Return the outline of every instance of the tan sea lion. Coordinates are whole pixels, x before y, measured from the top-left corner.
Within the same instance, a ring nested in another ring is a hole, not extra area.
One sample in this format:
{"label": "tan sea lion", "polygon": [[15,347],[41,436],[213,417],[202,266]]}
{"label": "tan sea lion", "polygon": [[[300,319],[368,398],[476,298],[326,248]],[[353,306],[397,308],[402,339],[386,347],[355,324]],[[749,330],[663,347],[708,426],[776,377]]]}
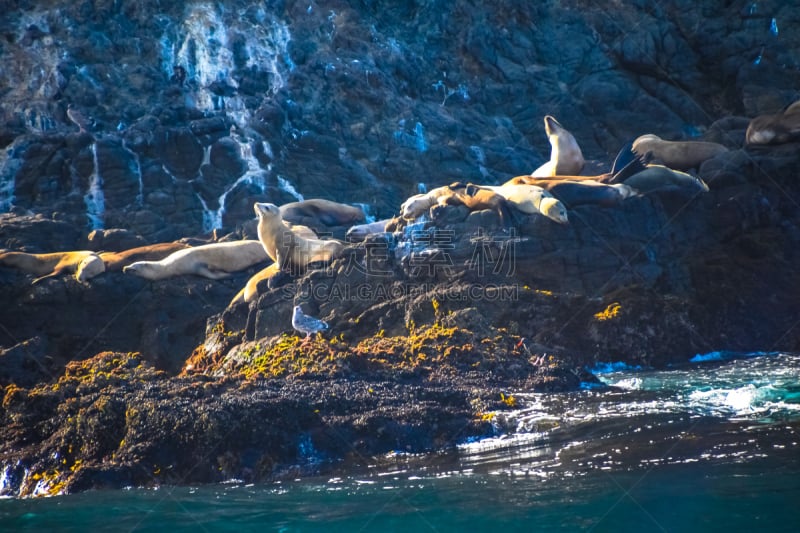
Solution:
{"label": "tan sea lion", "polygon": [[548,178],[537,178],[529,176],[518,176],[508,181],[504,186],[516,184],[527,184],[543,188],[564,204],[568,209],[581,205],[588,205],[592,204],[604,207],[616,207],[625,199],[636,194],[627,184],[607,184],[592,180],[573,180],[563,176]]}
{"label": "tan sea lion", "polygon": [[666,141],[653,134],[647,134],[639,137],[633,143],[632,150],[638,155],[652,154],[653,159],[662,163],[667,167],[678,170],[686,170],[697,167],[703,162],[729,150],[719,143],[696,141]]}
{"label": "tan sea lion", "polygon": [[[32,281],[33,284],[47,278],[56,276],[64,272],[75,272],[85,259],[93,256],[99,258],[94,251],[71,251],[47,253],[40,254],[0,250],[0,265],[12,267],[39,276]],[[93,262],[92,270],[99,268],[98,263]]]}
{"label": "tan sea lion", "polygon": [[348,229],[346,235],[346,239],[350,242],[362,242],[368,235],[378,233],[384,233],[388,224],[393,220],[391,219],[386,219],[368,223],[355,225]]}
{"label": "tan sea lion", "polygon": [[364,222],[366,218],[364,211],[360,208],[323,199],[310,199],[281,205],[279,209],[283,220],[293,224],[300,224],[330,226],[347,226]]}
{"label": "tan sea lion", "polygon": [[133,274],[151,280],[158,280],[179,275],[192,274],[213,279],[221,279],[227,277],[233,272],[244,270],[254,265],[267,260],[267,255],[259,240],[242,240],[229,242],[213,243],[179,250],[158,261],[139,261],[123,267],[123,272]]}
{"label": "tan sea lion", "polygon": [[464,205],[471,211],[487,209],[496,211],[504,225],[509,223],[507,202],[503,197],[488,189],[475,188],[472,195],[466,193],[467,184],[457,182],[446,186],[438,187],[426,193],[412,196],[401,205],[401,216],[406,219],[413,220],[426,213],[435,205]]}
{"label": "tan sea lion", "polygon": [[432,189],[426,193],[416,194],[410,197],[401,204],[400,212],[402,218],[412,220],[417,218],[422,215],[427,213],[430,208],[437,204],[439,196],[449,195],[451,190],[448,186],[443,186]]}
{"label": "tan sea lion", "polygon": [[307,226],[299,224],[294,224],[284,221],[283,220],[284,225],[296,234],[308,239],[317,239],[318,237],[317,233],[313,230]]}
{"label": "tan sea lion", "polygon": [[103,272],[122,271],[124,267],[138,261],[158,261],[179,250],[189,248],[188,244],[180,242],[168,242],[136,247],[120,252],[102,252],[98,254],[104,265],[104,270],[99,270],[92,268],[94,260],[92,257],[85,259],[79,266],[76,272],[76,278],[80,281],[85,281]]}
{"label": "tan sea lion", "polygon": [[545,128],[551,147],[551,156],[549,161],[535,170],[530,176],[543,177],[559,175],[578,175],[586,164],[579,146],[573,135],[560,124],[554,117],[547,115],[544,119]]}
{"label": "tan sea lion", "polygon": [[338,241],[305,238],[287,229],[283,223],[280,209],[273,204],[255,202],[254,208],[259,220],[257,229],[259,240],[267,254],[276,263],[281,270],[295,272],[304,270],[309,263],[320,261],[329,261],[341,255],[344,248],[343,244]]}
{"label": "tan sea lion", "polygon": [[479,186],[483,188],[488,189],[502,196],[512,205],[526,214],[541,214],[561,224],[569,223],[566,207],[548,191],[538,186],[525,184],[507,184],[502,186]]}
{"label": "tan sea lion", "polygon": [[776,144],[786,143],[800,139],[800,100],[788,106],[782,113],[767,115],[761,115],[751,120],[746,131],[745,141],[747,145]]}
{"label": "tan sea lion", "polygon": [[102,258],[97,255],[91,255],[83,259],[78,266],[75,273],[75,278],[80,282],[85,282],[89,279],[94,277],[106,271],[106,265]]}

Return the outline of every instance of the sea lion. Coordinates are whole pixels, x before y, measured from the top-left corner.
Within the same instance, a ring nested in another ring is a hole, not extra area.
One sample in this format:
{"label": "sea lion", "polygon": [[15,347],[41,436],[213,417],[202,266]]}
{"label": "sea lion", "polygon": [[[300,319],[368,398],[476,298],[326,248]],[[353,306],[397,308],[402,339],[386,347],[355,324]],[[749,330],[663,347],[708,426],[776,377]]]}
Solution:
{"label": "sea lion", "polygon": [[365,222],[366,214],[360,208],[323,199],[310,199],[281,205],[279,209],[282,219],[293,224],[304,224],[312,226],[347,226]]}
{"label": "sea lion", "polygon": [[101,252],[97,254],[104,264],[103,270],[97,270],[97,266],[92,264],[96,261],[91,256],[83,260],[76,272],[76,280],[85,281],[103,272],[122,271],[124,267],[138,261],[158,261],[179,250],[189,248],[189,245],[181,242],[170,242],[141,246],[118,252]]}
{"label": "sea lion", "polygon": [[386,219],[368,223],[355,225],[348,229],[346,236],[347,241],[352,242],[362,242],[369,234],[384,233],[387,231],[387,225],[394,219]]}
{"label": "sea lion", "polygon": [[78,266],[75,273],[75,278],[80,282],[85,282],[89,279],[94,277],[106,271],[106,265],[102,258],[97,255],[91,255],[83,259]]}
{"label": "sea lion", "polygon": [[426,213],[432,207],[438,203],[438,197],[451,194],[451,190],[449,186],[445,186],[432,189],[426,193],[415,194],[402,203],[400,210],[402,219],[413,220]]}
{"label": "sea lion", "polygon": [[276,262],[271,264],[251,277],[246,284],[232,300],[229,305],[230,306],[238,304],[243,302],[248,303],[256,299],[259,294],[259,284],[266,281],[281,273]]}
{"label": "sea lion", "polygon": [[653,134],[646,134],[637,138],[632,145],[633,152],[639,155],[652,154],[653,159],[662,163],[667,167],[678,170],[686,170],[697,167],[703,162],[729,150],[719,143],[696,141],[666,141]]}
{"label": "sea lion", "polygon": [[151,280],[158,280],[179,275],[192,274],[213,279],[221,279],[229,276],[233,272],[244,270],[254,265],[267,260],[267,255],[259,240],[241,240],[229,242],[213,243],[179,250],[158,261],[139,261],[123,267],[123,272],[133,274]]}
{"label": "sea lion", "polygon": [[547,115],[544,119],[545,128],[551,147],[551,156],[549,161],[535,170],[531,175],[535,177],[545,177],[559,175],[578,175],[586,164],[579,146],[573,135],[562,126],[554,117]]}
{"label": "sea lion", "polygon": [[800,100],[797,100],[786,106],[787,107],[783,110],[783,114],[789,114],[793,113],[800,112]]}
{"label": "sea lion", "polygon": [[640,193],[644,194],[656,192],[671,191],[684,192],[690,194],[701,192],[707,192],[709,189],[708,185],[701,179],[690,174],[676,170],[660,165],[649,165],[646,169],[633,175],[625,179],[623,184],[633,188]]}
{"label": "sea lion", "polygon": [[267,254],[276,263],[281,270],[295,272],[299,269],[305,269],[309,263],[320,261],[329,261],[341,255],[344,248],[343,243],[333,240],[307,239],[289,230],[284,226],[280,209],[275,204],[255,202],[254,209],[258,217],[258,226],[257,231],[259,240]]}
{"label": "sea lion", "polygon": [[[99,258],[94,251],[71,251],[47,253],[41,254],[0,250],[0,265],[12,267],[39,276],[32,281],[32,285],[47,278],[56,276],[64,272],[75,272],[84,260],[93,256]],[[90,270],[97,270],[101,266],[94,260]]]}
{"label": "sea lion", "polygon": [[616,207],[625,199],[636,194],[627,184],[610,184],[602,183],[592,180],[585,180],[575,181],[561,176],[550,178],[536,178],[529,176],[518,176],[508,181],[504,186],[516,184],[527,184],[543,188],[564,204],[568,209],[581,205],[595,204],[604,207]]}
{"label": "sea lion", "polygon": [[751,120],[746,131],[745,140],[746,145],[778,144],[790,142],[800,139],[800,100],[788,106],[782,113],[767,115],[761,115]]}
{"label": "sea lion", "polygon": [[[488,189],[502,196],[514,207],[527,214],[541,214],[561,224],[569,223],[566,207],[548,191],[539,186],[524,184],[508,184],[501,186],[480,186],[480,188]],[[468,195],[470,187],[479,187],[469,184],[468,189]]]}
{"label": "sea lion", "polygon": [[401,206],[401,215],[404,219],[413,220],[424,214],[435,205],[465,205],[471,212],[486,209],[497,211],[503,225],[508,225],[510,219],[506,200],[500,195],[488,189],[475,188],[470,190],[473,194],[468,194],[466,184],[457,182],[433,189],[427,193],[414,195],[405,201]]}
{"label": "sea lion", "polygon": [[463,205],[467,207],[470,212],[484,210],[491,210],[496,212],[503,226],[507,226],[511,223],[510,213],[507,208],[509,204],[503,196],[491,190],[478,187],[469,188],[469,184],[454,183],[446,187],[451,193],[438,196],[437,201],[437,205]]}
{"label": "sea lion", "polygon": [[318,239],[318,234],[313,230],[307,226],[299,224],[293,224],[288,222],[284,220],[283,223],[288,228],[294,233],[307,239]]}

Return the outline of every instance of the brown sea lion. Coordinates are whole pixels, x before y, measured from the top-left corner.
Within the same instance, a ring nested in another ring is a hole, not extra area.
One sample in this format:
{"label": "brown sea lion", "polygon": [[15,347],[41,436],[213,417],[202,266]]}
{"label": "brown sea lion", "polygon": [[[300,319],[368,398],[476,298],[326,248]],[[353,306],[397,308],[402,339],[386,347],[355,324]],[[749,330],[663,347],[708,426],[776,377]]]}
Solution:
{"label": "brown sea lion", "polygon": [[91,268],[92,257],[85,259],[79,266],[76,272],[76,278],[80,281],[85,281],[103,272],[122,271],[124,267],[139,261],[157,261],[162,259],[179,250],[189,248],[189,245],[181,242],[170,242],[168,243],[161,243],[136,247],[120,252],[102,252],[97,254],[104,264],[104,270],[96,271]]}
{"label": "brown sea lion", "polygon": [[544,119],[545,128],[551,147],[551,155],[550,160],[535,170],[531,175],[535,177],[545,177],[559,175],[578,175],[586,164],[579,146],[573,135],[560,124],[554,117],[547,115]]}
{"label": "brown sea lion", "polygon": [[745,139],[746,145],[780,144],[794,141],[800,139],[800,100],[789,105],[782,113],[767,115],[761,115],[751,120],[746,131]]}
{"label": "brown sea lion", "polygon": [[233,272],[244,270],[254,265],[267,260],[267,254],[259,241],[253,240],[242,240],[229,242],[213,243],[179,250],[158,261],[139,261],[123,267],[123,272],[132,274],[152,280],[158,280],[179,275],[192,274],[213,279],[221,279],[229,276]]}
{"label": "brown sea lion", "polygon": [[625,199],[636,194],[626,184],[607,184],[591,180],[572,180],[571,177],[536,178],[529,176],[518,176],[508,181],[504,186],[516,184],[527,184],[543,188],[564,204],[568,209],[581,205],[595,204],[604,207],[616,207]]}
{"label": "brown sea lion", "polygon": [[[95,252],[89,251],[71,251],[47,253],[40,254],[0,250],[0,265],[12,267],[39,276],[31,282],[35,284],[44,279],[56,276],[64,272],[75,273],[82,261],[92,257],[99,259]],[[101,265],[95,261],[92,261],[92,270],[100,269]]]}
{"label": "brown sea lion", "polygon": [[653,134],[647,134],[639,137],[633,142],[632,150],[639,155],[652,154],[653,160],[658,161],[670,168],[678,170],[686,170],[697,167],[703,162],[729,150],[719,143],[696,141],[666,141]]}
{"label": "brown sea lion", "polygon": [[364,222],[366,218],[364,211],[360,208],[323,199],[310,199],[291,203],[280,206],[280,213],[283,220],[293,224],[304,224],[314,226],[347,226]]}
{"label": "brown sea lion", "polygon": [[490,190],[477,187],[471,190],[472,194],[467,193],[467,184],[457,182],[449,185],[433,189],[427,193],[414,195],[405,201],[401,206],[401,216],[409,221],[429,212],[429,209],[435,205],[464,205],[471,211],[475,211],[487,209],[497,212],[502,223],[506,226],[510,221],[507,202],[504,197]]}
{"label": "brown sea lion", "polygon": [[329,261],[341,255],[344,248],[343,244],[335,240],[307,239],[287,229],[283,222],[280,209],[273,204],[255,202],[254,208],[259,220],[257,232],[258,231],[259,240],[267,254],[276,263],[281,270],[295,272],[302,272],[309,263],[320,261]]}
{"label": "brown sea lion", "polygon": [[707,192],[709,189],[708,185],[701,179],[690,174],[676,170],[660,165],[648,165],[646,169],[633,175],[633,176],[626,178],[623,184],[628,186],[643,194],[665,191],[671,191],[682,192],[688,194],[694,194],[700,192]]}

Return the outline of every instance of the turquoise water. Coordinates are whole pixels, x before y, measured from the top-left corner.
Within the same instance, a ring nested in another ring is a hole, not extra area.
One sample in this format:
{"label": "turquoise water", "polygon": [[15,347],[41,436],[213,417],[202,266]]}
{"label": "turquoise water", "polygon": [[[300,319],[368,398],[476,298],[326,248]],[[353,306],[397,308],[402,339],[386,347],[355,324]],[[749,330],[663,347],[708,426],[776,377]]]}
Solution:
{"label": "turquoise water", "polygon": [[107,491],[40,499],[0,500],[0,530],[117,531],[248,531],[530,531],[534,530],[661,531],[800,531],[800,356],[775,354],[695,365],[670,371],[617,371],[600,376],[615,388],[557,395],[515,393],[521,409],[496,416],[498,438],[461,444],[455,452],[431,457],[395,455],[375,459],[375,466],[317,478],[249,486],[236,482],[213,486]]}

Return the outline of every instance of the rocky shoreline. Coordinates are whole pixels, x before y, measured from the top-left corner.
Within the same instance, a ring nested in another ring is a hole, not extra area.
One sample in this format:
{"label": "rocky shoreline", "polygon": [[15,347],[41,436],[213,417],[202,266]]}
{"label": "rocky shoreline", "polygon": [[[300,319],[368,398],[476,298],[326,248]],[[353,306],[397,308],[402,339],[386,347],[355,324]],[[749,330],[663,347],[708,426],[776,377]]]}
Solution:
{"label": "rocky shoreline", "polygon": [[[443,451],[466,439],[493,435],[492,412],[513,408],[514,391],[572,391],[597,381],[586,368],[610,360],[658,368],[683,364],[694,354],[712,351],[799,350],[800,330],[797,326],[800,275],[793,267],[800,239],[796,176],[800,168],[797,144],[768,149],[731,151],[713,160],[700,171],[712,190],[694,197],[663,193],[629,198],[619,208],[579,207],[571,210],[571,224],[565,228],[537,215],[522,217],[511,230],[501,228],[488,212],[464,213],[459,206],[446,206],[429,224],[420,255],[388,253],[416,242],[401,235],[379,234],[351,247],[331,265],[264,286],[255,301],[229,303],[254,270],[216,281],[186,276],[151,282],[112,271],[83,284],[66,275],[29,286],[26,276],[8,268],[1,271],[4,329],[26,339],[0,353],[4,391],[0,437],[5,495],[30,496],[105,487],[221,481],[232,478],[257,481],[326,470],[398,451],[416,453]],[[300,302],[331,324],[331,331],[304,341],[291,330],[291,308]],[[3,229],[20,238],[60,224],[35,217],[5,215]],[[487,251],[476,264],[476,250]],[[744,157],[750,164],[733,166]]]}

